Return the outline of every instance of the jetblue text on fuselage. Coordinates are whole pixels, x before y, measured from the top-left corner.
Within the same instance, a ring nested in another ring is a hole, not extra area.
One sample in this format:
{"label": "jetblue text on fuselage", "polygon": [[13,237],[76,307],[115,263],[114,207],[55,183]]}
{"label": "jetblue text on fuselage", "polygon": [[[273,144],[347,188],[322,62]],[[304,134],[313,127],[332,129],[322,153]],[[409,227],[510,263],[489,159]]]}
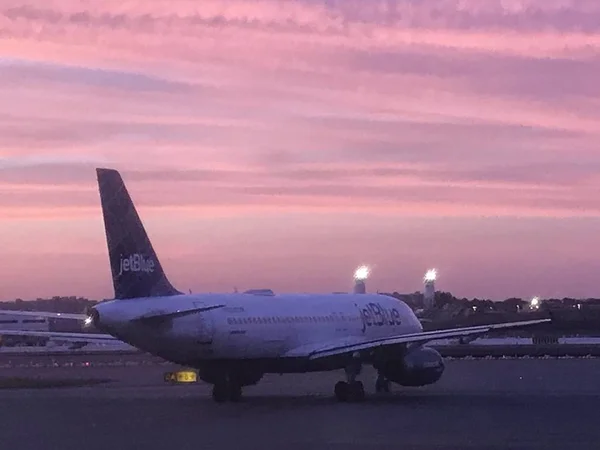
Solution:
{"label": "jetblue text on fuselage", "polygon": [[119,276],[126,272],[140,272],[151,273],[154,271],[155,265],[154,261],[149,258],[145,258],[143,255],[135,253],[126,257],[121,257],[120,261],[120,265]]}
{"label": "jetblue text on fuselage", "polygon": [[361,309],[361,314],[363,319],[363,323],[367,326],[382,326],[387,325],[392,326],[401,324],[401,319],[399,311],[395,308],[387,309],[378,303],[371,302]]}

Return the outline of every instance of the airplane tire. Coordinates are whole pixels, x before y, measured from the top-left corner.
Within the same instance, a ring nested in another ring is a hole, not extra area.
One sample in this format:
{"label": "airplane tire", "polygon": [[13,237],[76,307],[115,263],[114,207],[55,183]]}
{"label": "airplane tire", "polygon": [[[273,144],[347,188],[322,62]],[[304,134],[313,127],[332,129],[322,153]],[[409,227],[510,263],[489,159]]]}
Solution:
{"label": "airplane tire", "polygon": [[390,391],[390,384],[388,380],[378,378],[376,381],[375,385],[375,389],[377,393],[389,393]]}
{"label": "airplane tire", "polygon": [[228,387],[226,383],[218,383],[213,385],[212,394],[213,400],[218,403],[223,403],[227,401],[230,396],[228,391]]}
{"label": "airplane tire", "polygon": [[233,402],[238,402],[241,400],[242,396],[242,388],[239,386],[230,386],[229,400]]}
{"label": "airplane tire", "polygon": [[336,399],[341,402],[345,402],[349,400],[350,388],[347,382],[343,381],[339,381],[335,386],[334,391]]}
{"label": "airplane tire", "polygon": [[356,381],[350,385],[350,388],[351,400],[356,401],[363,401],[365,398],[364,384],[360,381]]}

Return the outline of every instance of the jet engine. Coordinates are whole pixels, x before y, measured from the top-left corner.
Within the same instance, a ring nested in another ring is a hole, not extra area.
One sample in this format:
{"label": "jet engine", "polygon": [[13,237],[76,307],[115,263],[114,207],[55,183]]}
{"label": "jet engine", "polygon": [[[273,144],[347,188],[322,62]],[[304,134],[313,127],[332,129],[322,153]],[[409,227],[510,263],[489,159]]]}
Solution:
{"label": "jet engine", "polygon": [[420,348],[410,351],[400,359],[393,359],[382,362],[376,367],[384,377],[393,382],[403,386],[410,386],[412,387],[423,386],[435,383],[441,378],[445,367],[442,356],[435,349],[427,347],[420,347]]}

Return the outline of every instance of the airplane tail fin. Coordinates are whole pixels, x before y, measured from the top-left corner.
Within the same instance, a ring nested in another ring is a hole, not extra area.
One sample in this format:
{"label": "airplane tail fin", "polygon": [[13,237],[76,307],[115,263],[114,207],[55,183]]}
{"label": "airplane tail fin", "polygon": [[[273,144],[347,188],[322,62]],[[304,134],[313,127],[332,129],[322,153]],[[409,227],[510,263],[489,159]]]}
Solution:
{"label": "airplane tail fin", "polygon": [[97,176],[113,282],[115,294],[115,299],[126,299],[146,297],[177,295],[182,294],[172,286],[164,272],[136,209],[119,172],[113,169],[96,168]]}

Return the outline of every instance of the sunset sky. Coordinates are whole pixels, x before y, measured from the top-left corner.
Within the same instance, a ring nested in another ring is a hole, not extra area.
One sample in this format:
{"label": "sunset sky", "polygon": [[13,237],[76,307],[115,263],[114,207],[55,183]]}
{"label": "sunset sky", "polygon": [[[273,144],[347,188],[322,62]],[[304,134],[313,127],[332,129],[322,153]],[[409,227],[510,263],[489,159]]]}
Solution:
{"label": "sunset sky", "polygon": [[96,299],[113,297],[103,225],[94,169],[99,166],[120,169],[170,280],[181,290],[214,291],[255,288],[310,292],[351,290],[353,269],[363,262],[374,266],[367,290],[419,291],[426,268],[439,268],[438,288],[459,296],[501,299],[512,296],[600,297],[600,2],[596,0],[148,0],[1,0],[0,15],[0,301],[73,294]]}

